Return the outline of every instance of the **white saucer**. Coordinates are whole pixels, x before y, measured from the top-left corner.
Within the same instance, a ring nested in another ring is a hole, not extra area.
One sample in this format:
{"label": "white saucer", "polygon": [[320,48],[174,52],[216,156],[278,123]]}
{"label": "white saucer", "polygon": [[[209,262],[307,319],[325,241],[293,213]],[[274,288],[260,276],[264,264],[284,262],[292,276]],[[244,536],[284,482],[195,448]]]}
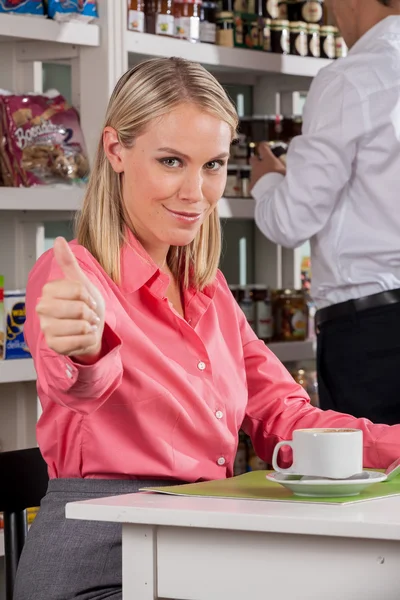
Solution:
{"label": "white saucer", "polygon": [[340,480],[325,479],[291,474],[285,474],[274,472],[267,475],[266,478],[270,481],[280,484],[291,491],[297,496],[326,498],[331,497],[345,497],[358,495],[371,485],[382,482],[386,480],[386,474],[372,471],[364,471],[359,475],[348,479]]}

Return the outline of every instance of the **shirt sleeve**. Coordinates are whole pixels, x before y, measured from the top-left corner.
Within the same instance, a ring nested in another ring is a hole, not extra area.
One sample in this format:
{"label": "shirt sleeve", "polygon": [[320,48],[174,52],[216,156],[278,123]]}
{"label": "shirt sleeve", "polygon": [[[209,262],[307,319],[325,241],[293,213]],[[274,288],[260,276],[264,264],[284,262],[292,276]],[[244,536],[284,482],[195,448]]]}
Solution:
{"label": "shirt sleeve", "polygon": [[[368,420],[332,411],[323,411],[310,405],[309,396],[302,387],[296,383],[284,366],[262,341],[257,339],[247,322],[242,312],[238,306],[238,317],[241,330],[248,391],[248,403],[242,428],[250,437],[257,455],[267,463],[271,464],[273,451],[276,444],[283,440],[292,440],[293,430],[305,428],[355,428],[363,430],[364,450],[364,466],[368,468],[387,468],[400,454],[400,425],[391,426],[374,424]],[[280,464],[284,467],[291,465],[291,450],[285,447],[280,453]]]}
{"label": "shirt sleeve", "polygon": [[336,68],[329,67],[321,72],[313,81],[304,110],[303,134],[294,138],[291,142],[287,156],[287,177],[274,173],[263,176],[254,186],[252,194],[256,201],[255,216],[256,223],[265,236],[275,243],[292,248],[299,246],[324,228],[340,198],[342,190],[351,180],[352,168],[356,155],[357,143],[361,135],[365,134],[365,128],[362,103],[355,87],[347,78],[345,72],[338,72]]}
{"label": "shirt sleeve", "polygon": [[41,272],[33,274],[28,281],[26,300],[27,314],[27,319],[25,327],[25,335],[27,343],[33,357],[37,376],[38,389],[41,389],[55,402],[70,409],[83,414],[91,413],[107,400],[120,384],[122,379],[123,369],[120,351],[122,343],[120,338],[114,333],[115,317],[107,301],[108,291],[93,271],[77,257],[80,266],[90,280],[100,291],[104,297],[106,305],[105,325],[103,335],[103,343],[101,356],[94,364],[86,365],[76,362],[69,357],[57,353],[48,347],[40,328],[39,319],[35,311],[36,303],[36,298],[40,296],[41,290],[46,282],[63,277],[53,259],[47,276],[43,278]]}

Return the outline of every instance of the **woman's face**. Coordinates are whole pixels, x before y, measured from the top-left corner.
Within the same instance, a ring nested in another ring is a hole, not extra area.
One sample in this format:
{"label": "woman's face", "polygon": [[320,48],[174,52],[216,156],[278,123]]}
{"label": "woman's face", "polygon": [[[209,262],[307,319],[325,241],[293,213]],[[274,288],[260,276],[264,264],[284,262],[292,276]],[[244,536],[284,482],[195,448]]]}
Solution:
{"label": "woman's face", "polygon": [[106,153],[114,170],[122,174],[123,198],[125,207],[138,238],[155,261],[165,255],[171,245],[184,246],[192,242],[204,221],[215,207],[225,188],[227,168],[231,139],[231,130],[227,123],[203,111],[193,104],[182,104],[164,116],[151,122],[144,133],[136,138],[133,148],[124,148],[118,142],[115,130],[107,126],[104,133],[104,145]]}

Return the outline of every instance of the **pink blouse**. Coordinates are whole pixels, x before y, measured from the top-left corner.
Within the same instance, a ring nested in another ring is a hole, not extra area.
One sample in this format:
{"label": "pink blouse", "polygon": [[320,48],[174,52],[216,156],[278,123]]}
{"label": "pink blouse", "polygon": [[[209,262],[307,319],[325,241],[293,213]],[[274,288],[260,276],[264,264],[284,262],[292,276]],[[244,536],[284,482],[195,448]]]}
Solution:
{"label": "pink blouse", "polygon": [[190,289],[184,293],[185,320],[175,312],[165,296],[168,279],[156,266],[136,239],[131,234],[129,243],[123,247],[121,257],[122,285],[116,285],[87,250],[73,241],[70,245],[83,270],[103,294],[106,304],[106,325],[104,334],[108,352],[92,366],[82,365],[49,349],[40,330],[35,306],[45,282],[63,277],[49,250],[38,261],[30,274],[27,289],[26,339],[32,354],[37,372],[37,388],[43,411],[37,426],[38,442],[52,478],[172,478],[190,482],[231,477],[240,427],[251,436],[257,454],[269,464],[275,443],[290,438],[294,429],[313,427],[358,427],[364,431],[365,467],[386,467],[400,455],[400,426],[373,425],[369,421],[331,412],[323,412],[311,406],[304,390],[296,384],[285,368],[263,342],[257,339],[232,295],[222,274],[218,273],[216,281],[201,292]]}

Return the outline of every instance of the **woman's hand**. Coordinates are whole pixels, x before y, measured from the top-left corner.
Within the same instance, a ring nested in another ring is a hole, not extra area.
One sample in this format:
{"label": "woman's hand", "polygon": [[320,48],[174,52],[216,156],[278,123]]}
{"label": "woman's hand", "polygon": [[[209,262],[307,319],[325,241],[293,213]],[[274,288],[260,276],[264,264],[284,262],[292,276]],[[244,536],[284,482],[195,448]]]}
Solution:
{"label": "woman's hand", "polygon": [[102,295],[83,272],[69,246],[64,238],[57,238],[54,245],[54,256],[64,276],[62,279],[49,282],[43,287],[42,296],[39,300],[36,309],[40,322],[40,326],[49,348],[62,355],[77,356],[81,358],[81,362],[94,362],[101,354],[105,314],[105,304]]}

